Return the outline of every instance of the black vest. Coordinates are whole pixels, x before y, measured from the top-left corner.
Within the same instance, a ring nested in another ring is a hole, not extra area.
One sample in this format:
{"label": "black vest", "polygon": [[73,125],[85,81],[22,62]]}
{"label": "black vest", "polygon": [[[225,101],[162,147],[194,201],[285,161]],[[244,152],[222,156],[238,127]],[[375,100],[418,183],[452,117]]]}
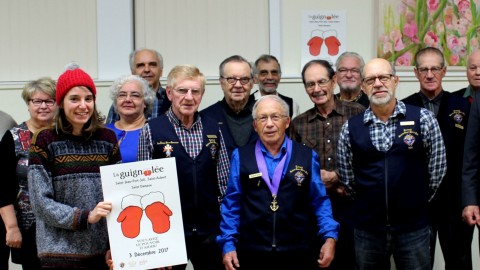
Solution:
{"label": "black vest", "polygon": [[[444,142],[446,150],[447,164],[447,172],[437,192],[433,202],[437,207],[441,215],[447,208],[461,216],[462,208],[462,196],[461,184],[463,160],[464,144],[470,107],[468,99],[459,96],[443,90],[437,118]],[[404,103],[422,107],[424,107],[422,99],[418,92],[404,99]]]}
{"label": "black vest", "polygon": [[408,231],[418,229],[428,224],[428,213],[427,213],[429,177],[426,150],[423,146],[420,124],[420,108],[413,106],[407,105],[406,116],[398,115],[393,145],[387,152],[380,152],[373,145],[370,137],[369,126],[363,123],[364,112],[349,119],[349,130],[353,161],[353,169],[355,177],[355,188],[354,217],[355,227],[365,230],[373,231],[378,230],[395,230]]}
{"label": "black vest", "polygon": [[256,160],[254,143],[239,148],[240,166],[240,179],[242,192],[238,247],[241,249],[269,251],[274,247],[279,251],[304,250],[308,249],[315,235],[316,224],[313,210],[311,206],[309,197],[311,174],[312,150],[293,141],[291,157],[285,176],[281,180],[277,199],[279,207],[275,213],[270,208],[272,197],[271,193],[261,176],[250,178],[249,176],[259,172]]}
{"label": "black vest", "polygon": [[202,149],[197,157],[193,159],[190,157],[181,143],[174,129],[167,116],[164,114],[148,122],[151,130],[153,147],[154,145],[153,159],[163,158],[167,157],[167,153],[171,146],[170,156],[176,158],[176,163],[185,235],[190,235],[195,231],[199,234],[210,234],[218,232],[220,218],[219,203],[219,199],[220,193],[217,180],[217,172],[216,168],[220,143],[219,127],[215,122],[205,117],[201,119],[203,127],[203,140]]}
{"label": "black vest", "polygon": [[[279,94],[278,95],[279,97],[286,102],[289,107],[289,116],[292,117],[293,113],[293,99],[289,97]],[[288,132],[287,133],[288,135]]]}

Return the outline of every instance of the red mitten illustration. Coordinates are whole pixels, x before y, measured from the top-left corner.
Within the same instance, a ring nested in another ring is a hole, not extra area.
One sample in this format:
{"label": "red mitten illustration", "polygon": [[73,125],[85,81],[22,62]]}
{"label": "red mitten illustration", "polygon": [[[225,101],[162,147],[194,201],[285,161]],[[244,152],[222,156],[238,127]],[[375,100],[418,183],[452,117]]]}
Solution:
{"label": "red mitten illustration", "polygon": [[314,36],[309,40],[307,44],[309,47],[309,51],[312,56],[316,56],[320,54],[321,47],[323,43],[323,38],[318,36]]}
{"label": "red mitten illustration", "polygon": [[337,37],[333,36],[330,36],[325,39],[325,43],[328,49],[328,54],[332,56],[333,56],[337,55],[339,51],[339,47],[341,44]]}
{"label": "red mitten illustration", "polygon": [[148,217],[152,223],[152,227],[154,232],[159,234],[167,232],[170,228],[170,222],[169,217],[173,214],[171,210],[164,204],[164,197],[163,193],[159,192],[152,192],[143,196],[141,201],[143,206],[144,206],[145,212]]}
{"label": "red mitten illustration", "polygon": [[138,236],[140,232],[140,223],[143,212],[141,205],[141,196],[137,195],[126,195],[122,200],[122,207],[123,211],[118,215],[117,222],[121,223],[122,232],[124,236],[130,238],[134,238]]}

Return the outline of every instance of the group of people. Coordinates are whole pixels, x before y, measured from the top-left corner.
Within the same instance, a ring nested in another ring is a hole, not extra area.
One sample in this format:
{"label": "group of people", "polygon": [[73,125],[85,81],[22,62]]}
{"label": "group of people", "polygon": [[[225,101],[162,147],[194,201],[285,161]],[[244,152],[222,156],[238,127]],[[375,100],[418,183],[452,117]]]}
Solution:
{"label": "group of people", "polygon": [[[296,100],[277,92],[282,73],[279,61],[273,55],[262,55],[252,64],[240,55],[229,56],[219,66],[219,80],[224,98],[201,111],[197,110],[205,92],[206,79],[197,67],[189,65],[176,66],[168,73],[165,89],[160,82],[163,71],[163,57],[153,49],[137,49],[130,56],[131,75],[123,76],[114,82],[110,90],[112,104],[106,121],[96,109],[96,87],[90,76],[76,65],[69,66],[56,82],[49,78],[42,78],[28,83],[21,92],[31,117],[18,125],[8,115],[0,114],[1,142],[0,168],[4,173],[4,187],[0,193],[0,236],[6,244],[1,246],[0,268],[7,269],[10,247],[13,262],[22,264],[23,269],[104,269],[113,268],[109,248],[105,217],[111,212],[112,204],[103,199],[99,167],[105,165],[170,157],[175,157],[177,169],[187,255],[195,269],[389,269],[392,255],[397,269],[432,269],[437,235],[442,249],[446,269],[472,269],[471,245],[475,224],[480,227],[480,177],[479,167],[480,142],[480,51],[473,51],[468,58],[467,75],[469,86],[456,92],[447,92],[441,87],[446,71],[443,53],[435,48],[423,48],[416,53],[414,71],[420,85],[420,91],[402,100],[395,99],[399,79],[392,64],[383,59],[374,59],[366,63],[356,52],[345,52],[338,57],[334,67],[326,60],[312,60],[303,67],[301,75],[304,88],[314,106],[301,114]],[[185,264],[168,268],[185,270]],[[256,83],[259,91],[251,93]]]}

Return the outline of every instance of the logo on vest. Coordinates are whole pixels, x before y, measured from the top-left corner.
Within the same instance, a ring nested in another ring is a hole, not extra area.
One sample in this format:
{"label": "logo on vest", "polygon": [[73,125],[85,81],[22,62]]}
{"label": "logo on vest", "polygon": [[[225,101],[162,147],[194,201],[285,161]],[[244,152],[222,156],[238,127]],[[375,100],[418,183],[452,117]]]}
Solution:
{"label": "logo on vest", "polygon": [[418,138],[418,133],[414,131],[411,129],[404,129],[403,132],[397,137],[402,138],[403,136],[403,141],[408,147],[408,149],[413,149],[413,144],[415,143],[416,139],[417,136]]}
{"label": "logo on vest", "polygon": [[455,123],[455,127],[463,130],[464,129],[464,125],[462,125],[462,122],[465,116],[465,113],[460,110],[453,110],[452,113],[449,114],[449,117],[452,117]]}
{"label": "logo on vest", "polygon": [[306,175],[308,175],[308,172],[301,166],[295,165],[295,168],[289,171],[289,173],[294,174],[294,178],[297,183],[298,187],[299,185],[300,187],[305,179]]}
{"label": "logo on vest", "polygon": [[179,142],[175,141],[159,141],[155,144],[158,145],[164,145],[163,147],[163,151],[166,155],[166,157],[171,157],[172,151],[173,153],[173,148],[172,144],[179,144]]}
{"label": "logo on vest", "polygon": [[206,145],[206,146],[210,151],[210,153],[212,157],[212,159],[215,159],[218,149],[217,135],[206,135],[209,141]]}
{"label": "logo on vest", "polygon": [[166,144],[163,148],[163,151],[166,155],[166,157],[171,157],[172,151],[173,153],[173,148],[170,144]]}

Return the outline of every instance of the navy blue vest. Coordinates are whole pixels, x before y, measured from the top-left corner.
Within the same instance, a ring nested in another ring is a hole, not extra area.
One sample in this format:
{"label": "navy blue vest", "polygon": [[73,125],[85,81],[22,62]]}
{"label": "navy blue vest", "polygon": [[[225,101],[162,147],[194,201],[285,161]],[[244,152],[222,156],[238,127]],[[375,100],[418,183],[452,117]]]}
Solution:
{"label": "navy blue vest", "polygon": [[407,105],[406,116],[399,115],[393,145],[387,152],[380,152],[373,145],[370,137],[369,126],[363,123],[364,112],[349,119],[349,130],[353,159],[353,169],[355,177],[355,183],[354,221],[357,228],[370,231],[379,230],[397,230],[406,231],[418,229],[428,224],[428,215],[427,211],[429,178],[426,150],[423,146],[420,124],[420,108],[413,106]]}
{"label": "navy blue vest", "polygon": [[220,218],[219,203],[218,199],[220,195],[217,179],[217,172],[216,167],[218,156],[218,150],[220,146],[220,139],[219,128],[214,121],[205,117],[201,119],[203,127],[203,146],[198,156],[194,160],[190,157],[181,143],[172,125],[165,114],[148,122],[151,130],[153,146],[154,146],[153,159],[164,158],[170,145],[172,149],[170,156],[176,158],[176,163],[183,220],[185,235],[190,235],[195,231],[199,234],[210,234],[218,232]]}
{"label": "navy blue vest", "polygon": [[[462,206],[462,197],[461,184],[463,160],[464,144],[469,113],[470,109],[470,105],[467,99],[443,90],[437,117],[445,145],[447,161],[447,171],[433,201],[442,215],[447,208],[461,216]],[[418,92],[404,99],[404,103],[422,107],[424,107],[423,102]]]}
{"label": "navy blue vest", "polygon": [[242,192],[238,247],[241,249],[269,251],[275,246],[278,251],[305,250],[310,246],[310,242],[314,240],[316,225],[314,214],[309,197],[311,174],[312,150],[298,143],[292,141],[292,150],[291,157],[286,174],[280,183],[277,200],[279,207],[275,213],[270,208],[272,197],[271,192],[260,175],[250,179],[250,175],[260,172],[255,159],[255,143],[239,148],[240,164],[240,177]]}

